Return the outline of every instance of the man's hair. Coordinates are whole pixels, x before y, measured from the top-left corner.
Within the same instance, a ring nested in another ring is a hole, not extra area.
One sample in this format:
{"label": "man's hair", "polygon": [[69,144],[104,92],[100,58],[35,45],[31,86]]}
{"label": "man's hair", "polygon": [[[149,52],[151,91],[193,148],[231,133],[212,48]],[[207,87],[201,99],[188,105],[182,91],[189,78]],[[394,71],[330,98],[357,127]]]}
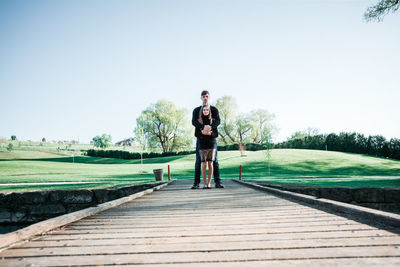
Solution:
{"label": "man's hair", "polygon": [[209,91],[205,90],[204,90],[201,92],[201,96],[206,95],[206,94],[210,95]]}

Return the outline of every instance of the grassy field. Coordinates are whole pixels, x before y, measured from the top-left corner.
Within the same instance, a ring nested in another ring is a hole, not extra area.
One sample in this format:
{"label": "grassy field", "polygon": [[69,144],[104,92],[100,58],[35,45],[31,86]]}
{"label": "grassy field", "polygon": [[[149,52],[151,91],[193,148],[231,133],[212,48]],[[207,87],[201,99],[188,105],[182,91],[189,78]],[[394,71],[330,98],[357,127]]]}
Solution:
{"label": "grassy field", "polygon": [[[139,160],[126,160],[66,155],[56,150],[27,150],[19,149],[11,152],[0,150],[0,184],[22,183],[59,182],[100,182],[96,184],[59,185],[18,185],[8,186],[0,185],[0,191],[5,192],[27,190],[47,190],[52,189],[113,187],[129,184],[147,183],[154,181],[153,169],[164,168],[164,179],[166,179],[167,166],[171,165],[172,179],[193,179],[193,172],[195,155],[189,155],[148,159],[144,159],[142,167]],[[282,181],[282,179],[293,178],[316,178],[365,177],[357,182],[357,186],[372,184],[380,186],[400,187],[400,179],[374,179],[370,176],[400,176],[400,161],[348,153],[310,150],[277,149],[271,151],[270,172],[267,164],[265,151],[246,152],[247,157],[241,157],[239,151],[220,151],[218,155],[222,179],[238,178],[240,165],[242,165],[242,179],[246,180],[259,179],[276,179],[273,183],[295,183],[305,185],[316,185],[334,181],[325,179],[293,181],[293,180]],[[338,180],[339,184],[351,186],[351,180]]]}

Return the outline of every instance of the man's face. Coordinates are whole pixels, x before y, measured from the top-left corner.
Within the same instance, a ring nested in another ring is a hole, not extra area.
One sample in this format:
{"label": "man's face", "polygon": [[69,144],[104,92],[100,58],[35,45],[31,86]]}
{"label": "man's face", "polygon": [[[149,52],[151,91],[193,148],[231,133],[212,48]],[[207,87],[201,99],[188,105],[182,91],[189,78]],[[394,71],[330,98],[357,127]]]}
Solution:
{"label": "man's face", "polygon": [[209,100],[209,94],[205,94],[201,96],[201,99],[203,103],[203,105],[207,105]]}

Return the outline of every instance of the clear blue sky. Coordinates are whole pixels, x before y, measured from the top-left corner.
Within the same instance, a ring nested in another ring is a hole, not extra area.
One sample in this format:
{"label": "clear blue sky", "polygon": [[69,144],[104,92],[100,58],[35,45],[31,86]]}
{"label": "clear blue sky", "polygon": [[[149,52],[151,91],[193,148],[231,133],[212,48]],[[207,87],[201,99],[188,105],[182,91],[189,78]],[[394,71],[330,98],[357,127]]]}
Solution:
{"label": "clear blue sky", "polygon": [[145,108],[163,98],[172,101],[180,108],[187,108],[189,119],[192,108],[200,104],[200,91],[209,89],[213,101],[224,95],[231,95],[237,99],[241,113],[257,108],[263,108],[276,115],[275,122],[280,130],[275,137],[276,141],[284,140],[294,132],[309,127],[317,128],[323,133],[350,131],[400,138],[400,89],[400,13],[390,14],[380,23],[365,23],[362,19],[364,10],[379,0],[303,0],[281,1],[264,0],[164,1],[98,1],[37,1],[0,0],[0,137],[10,138],[13,133],[20,139],[40,140],[43,136],[49,140],[65,140],[78,139],[82,142],[88,142],[96,135],[104,133],[111,134],[114,142],[132,136],[136,119]]}

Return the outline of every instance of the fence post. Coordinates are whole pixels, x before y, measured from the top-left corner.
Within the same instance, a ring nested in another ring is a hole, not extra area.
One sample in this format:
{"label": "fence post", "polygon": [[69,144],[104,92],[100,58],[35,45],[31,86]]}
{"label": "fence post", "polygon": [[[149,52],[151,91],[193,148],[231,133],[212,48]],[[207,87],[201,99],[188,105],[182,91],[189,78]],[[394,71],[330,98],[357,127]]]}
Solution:
{"label": "fence post", "polygon": [[168,165],[168,180],[169,182],[171,178],[170,173],[170,165]]}
{"label": "fence post", "polygon": [[239,170],[239,180],[241,180],[241,177],[242,165],[240,165]]}

